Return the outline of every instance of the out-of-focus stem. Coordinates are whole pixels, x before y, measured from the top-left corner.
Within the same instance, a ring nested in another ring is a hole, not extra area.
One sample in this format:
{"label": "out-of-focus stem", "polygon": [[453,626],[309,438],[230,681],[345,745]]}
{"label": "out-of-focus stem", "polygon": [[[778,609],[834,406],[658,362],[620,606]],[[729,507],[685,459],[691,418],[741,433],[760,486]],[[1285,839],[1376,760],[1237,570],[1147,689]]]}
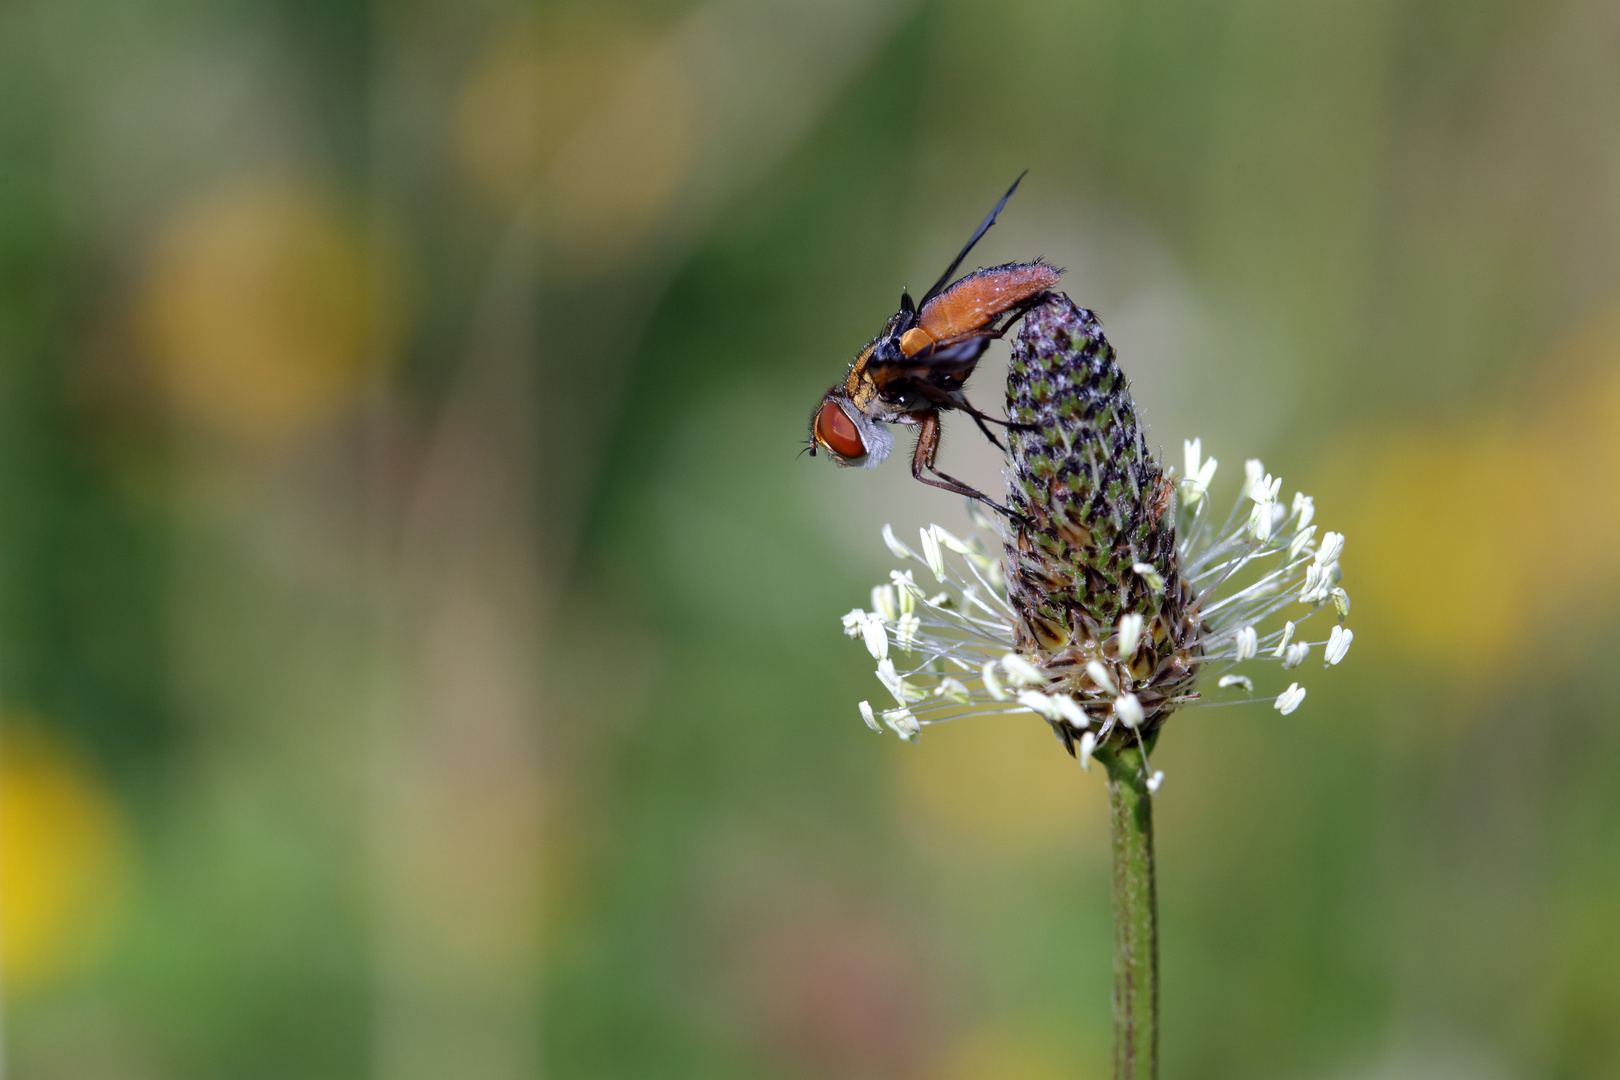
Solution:
{"label": "out-of-focus stem", "polygon": [[1099,747],[1096,757],[1107,769],[1111,812],[1114,942],[1114,979],[1113,1000],[1115,1080],[1156,1080],[1158,1040],[1158,940],[1151,795],[1147,787],[1148,772],[1143,752],[1138,745]]}

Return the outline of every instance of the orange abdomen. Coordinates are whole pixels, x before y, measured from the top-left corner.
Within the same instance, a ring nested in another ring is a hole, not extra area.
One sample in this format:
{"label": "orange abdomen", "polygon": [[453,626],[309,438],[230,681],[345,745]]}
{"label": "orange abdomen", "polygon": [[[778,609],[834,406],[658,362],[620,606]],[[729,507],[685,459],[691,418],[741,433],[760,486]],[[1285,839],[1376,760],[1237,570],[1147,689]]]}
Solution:
{"label": "orange abdomen", "polygon": [[[934,344],[945,344],[982,328],[998,316],[1019,303],[1055,286],[1059,282],[1060,270],[1042,262],[1023,264],[1012,264],[979,271],[956,282],[921,308],[918,327]],[[909,356],[920,350],[902,348]]]}

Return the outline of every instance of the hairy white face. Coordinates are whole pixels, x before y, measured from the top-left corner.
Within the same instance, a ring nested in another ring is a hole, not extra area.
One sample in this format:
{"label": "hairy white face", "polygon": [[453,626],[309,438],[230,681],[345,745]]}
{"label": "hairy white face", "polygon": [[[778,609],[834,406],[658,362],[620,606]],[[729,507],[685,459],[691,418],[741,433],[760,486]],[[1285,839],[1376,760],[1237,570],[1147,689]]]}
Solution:
{"label": "hairy white face", "polygon": [[826,396],[812,420],[811,433],[815,445],[823,449],[838,465],[848,467],[872,467],[886,460],[892,449],[892,436],[886,427],[863,414],[836,389]]}

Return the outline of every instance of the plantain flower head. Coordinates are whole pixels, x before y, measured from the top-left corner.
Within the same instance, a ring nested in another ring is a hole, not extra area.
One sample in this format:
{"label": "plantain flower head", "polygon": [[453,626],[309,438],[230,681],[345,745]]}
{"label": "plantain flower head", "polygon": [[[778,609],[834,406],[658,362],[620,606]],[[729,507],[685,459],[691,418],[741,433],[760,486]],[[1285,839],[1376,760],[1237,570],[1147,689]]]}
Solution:
{"label": "plantain flower head", "polygon": [[[1028,314],[1013,345],[1008,383],[1009,449],[1005,476],[1012,521],[992,521],[971,505],[980,536],[960,538],[936,525],[923,529],[914,550],[885,525],[884,542],[906,566],[873,590],[870,607],[843,616],[845,632],[865,643],[894,706],[876,709],[863,700],[859,711],[870,726],[911,740],[928,724],[975,713],[1034,713],[1047,721],[1067,750],[1085,760],[1110,740],[1149,746],[1172,711],[1195,705],[1259,700],[1249,671],[1263,664],[1298,669],[1320,648],[1325,668],[1343,661],[1354,634],[1345,625],[1350,598],[1339,584],[1343,534],[1316,531],[1314,500],[1300,492],[1281,503],[1282,481],[1250,459],[1230,511],[1217,512],[1210,493],[1217,467],[1196,438],[1184,444],[1183,468],[1165,467],[1148,448],[1124,377],[1094,315],[1056,293]],[[1301,706],[1307,691],[1295,680],[1270,701],[1285,716]]]}

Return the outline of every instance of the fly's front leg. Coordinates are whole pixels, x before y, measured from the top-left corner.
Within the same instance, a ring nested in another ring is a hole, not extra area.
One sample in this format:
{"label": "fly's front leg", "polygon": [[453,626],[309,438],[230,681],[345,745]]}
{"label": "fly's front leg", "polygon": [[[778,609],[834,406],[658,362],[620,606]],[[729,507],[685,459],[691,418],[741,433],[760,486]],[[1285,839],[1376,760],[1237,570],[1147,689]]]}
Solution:
{"label": "fly's front leg", "polygon": [[[940,422],[938,410],[929,410],[923,417],[913,457],[912,470],[914,478],[924,483],[975,499],[1016,521],[1023,522],[1022,516],[995,502],[978,490],[938,470],[935,466],[940,434]],[[937,480],[925,475],[925,471],[933,473]]]}

